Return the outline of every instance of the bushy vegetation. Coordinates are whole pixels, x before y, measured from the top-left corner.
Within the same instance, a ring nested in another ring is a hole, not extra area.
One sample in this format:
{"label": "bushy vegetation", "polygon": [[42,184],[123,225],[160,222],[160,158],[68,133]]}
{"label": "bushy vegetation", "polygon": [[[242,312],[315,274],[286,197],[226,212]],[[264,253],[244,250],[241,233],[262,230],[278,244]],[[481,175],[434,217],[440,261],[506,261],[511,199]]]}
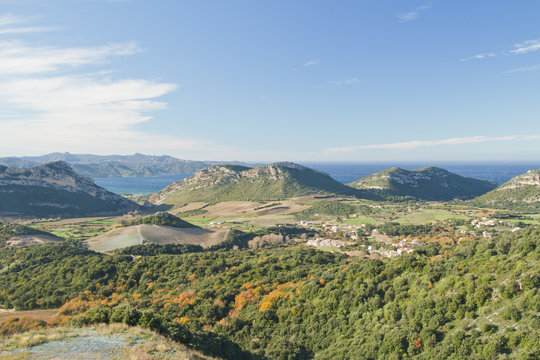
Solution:
{"label": "bushy vegetation", "polygon": [[24,309],[61,307],[62,317],[83,323],[121,322],[149,327],[206,353],[232,359],[253,358],[288,359],[402,359],[406,358],[433,359],[536,359],[540,357],[540,228],[530,228],[519,234],[503,235],[491,240],[468,241],[445,249],[445,253],[435,256],[418,253],[384,261],[360,259],[313,249],[288,247],[260,250],[222,250],[173,255],[146,256],[135,262],[129,256],[119,255],[107,256],[64,244],[37,246],[19,250],[0,249],[0,302],[4,307]]}
{"label": "bushy vegetation", "polygon": [[0,222],[0,246],[5,245],[8,240],[15,236],[28,235],[41,235],[50,237],[52,239],[56,238],[61,241],[61,239],[47,232],[38,230],[30,227],[15,223],[4,223]]}
{"label": "bushy vegetation", "polygon": [[[169,194],[162,199],[163,203],[175,205],[201,201],[213,204],[225,201],[246,201],[263,202],[288,199],[292,197],[313,194],[353,196],[360,196],[361,192],[338,182],[327,175],[308,168],[301,169],[278,166],[282,172],[278,175],[263,172],[255,177],[244,177],[239,173],[230,179],[230,174],[221,173],[217,170],[210,176],[193,184],[178,183],[171,186],[175,190],[164,189]],[[228,170],[242,171],[247,169],[237,169],[229,166]]]}
{"label": "bushy vegetation", "polygon": [[504,189],[497,189],[489,192],[471,201],[471,205],[492,208],[506,209],[528,213],[537,213],[540,209],[540,186],[536,185],[524,185],[519,187]]}
{"label": "bushy vegetation", "polygon": [[496,187],[496,183],[492,181],[483,180],[465,177],[449,172],[444,169],[433,167],[422,168],[411,171],[395,167],[379,172],[358,180],[349,185],[353,187],[364,191],[385,200],[394,201],[426,200],[429,201],[447,201],[455,199],[470,199],[486,193]]}
{"label": "bushy vegetation", "polygon": [[169,255],[177,255],[189,253],[194,252],[199,252],[204,251],[202,247],[198,245],[184,244],[163,244],[147,243],[149,244],[131,246],[115,250],[114,253],[117,254],[133,255],[138,256],[152,256],[168,254]]}
{"label": "bushy vegetation", "polygon": [[311,219],[320,216],[345,217],[358,212],[364,215],[371,213],[370,208],[366,206],[357,207],[346,203],[342,201],[332,200],[322,200],[313,203],[308,209],[302,211],[295,214],[296,219]]}
{"label": "bushy vegetation", "polygon": [[162,226],[166,226],[178,228],[198,228],[198,227],[171,214],[166,212],[160,212],[155,214],[141,217],[131,220],[124,222],[123,226],[132,226],[144,224],[149,224]]}

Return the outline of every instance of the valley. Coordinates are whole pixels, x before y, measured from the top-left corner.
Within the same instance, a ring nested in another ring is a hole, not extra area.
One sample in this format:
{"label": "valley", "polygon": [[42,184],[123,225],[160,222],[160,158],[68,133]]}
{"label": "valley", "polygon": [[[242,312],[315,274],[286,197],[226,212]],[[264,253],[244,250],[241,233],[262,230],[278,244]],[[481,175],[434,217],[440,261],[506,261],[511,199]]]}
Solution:
{"label": "valley", "polygon": [[[124,213],[101,216],[73,217],[52,213],[45,217],[27,216],[4,218],[0,230],[0,334],[5,344],[14,333],[23,336],[68,325],[75,342],[84,342],[90,326],[136,326],[155,332],[175,346],[186,346],[192,358],[256,359],[362,358],[399,357],[439,358],[440,354],[467,352],[474,360],[508,353],[512,359],[536,355],[540,339],[527,335],[535,332],[539,282],[540,216],[534,196],[540,189],[537,183],[526,180],[527,196],[503,203],[480,201],[510,187],[507,183],[494,190],[492,183],[461,178],[437,169],[443,179],[422,174],[422,181],[407,180],[407,172],[400,174],[399,187],[376,175],[356,182],[359,190],[339,183],[326,174],[292,163],[278,163],[253,169],[237,165],[211,167],[151,195],[132,198],[134,206]],[[479,198],[471,198],[469,184],[484,186]],[[456,349],[452,343],[457,336],[466,340]],[[377,191],[371,192],[370,186],[377,176]],[[35,351],[28,345],[17,345],[25,351]],[[508,184],[522,184],[521,176]],[[445,200],[430,200],[439,193]],[[54,339],[42,341],[55,347]]]}

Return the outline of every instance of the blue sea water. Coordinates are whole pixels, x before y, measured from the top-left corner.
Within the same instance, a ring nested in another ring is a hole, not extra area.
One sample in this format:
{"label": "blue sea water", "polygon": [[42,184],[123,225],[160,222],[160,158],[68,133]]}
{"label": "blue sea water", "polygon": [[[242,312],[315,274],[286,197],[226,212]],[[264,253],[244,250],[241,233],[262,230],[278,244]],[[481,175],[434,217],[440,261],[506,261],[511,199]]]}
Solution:
{"label": "blue sea water", "polygon": [[[513,177],[526,172],[527,170],[540,168],[540,161],[536,163],[460,163],[456,162],[442,163],[304,163],[302,164],[327,173],[339,182],[348,183],[382,170],[397,166],[408,170],[429,166],[437,166],[461,175],[480,179],[493,180],[500,184],[504,183]],[[193,174],[176,174],[147,177],[135,177],[127,178],[123,177],[103,178],[96,179],[95,183],[110,191],[121,194],[150,194],[161,190],[172,183],[183,179]]]}
{"label": "blue sea water", "polygon": [[112,192],[119,194],[143,194],[145,195],[160,191],[172,183],[184,179],[194,174],[175,174],[173,175],[164,175],[148,177],[122,177],[100,178],[95,179],[96,184]]}

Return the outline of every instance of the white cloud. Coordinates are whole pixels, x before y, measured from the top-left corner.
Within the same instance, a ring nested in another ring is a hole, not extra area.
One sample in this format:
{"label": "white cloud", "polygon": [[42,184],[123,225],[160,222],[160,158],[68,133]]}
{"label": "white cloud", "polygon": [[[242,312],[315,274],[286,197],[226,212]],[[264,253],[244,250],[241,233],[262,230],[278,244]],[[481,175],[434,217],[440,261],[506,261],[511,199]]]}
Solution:
{"label": "white cloud", "polygon": [[11,34],[18,34],[29,33],[42,32],[49,31],[53,30],[53,28],[45,27],[15,27],[13,28],[0,28],[0,35]]}
{"label": "white cloud", "polygon": [[494,57],[498,55],[495,53],[483,53],[475,55],[460,59],[460,61],[465,61],[482,59],[490,57]]}
{"label": "white cloud", "polygon": [[518,55],[525,54],[533,52],[540,50],[540,39],[534,39],[532,40],[528,40],[518,43],[514,45],[513,49],[506,51],[498,52],[482,53],[460,59],[461,61],[478,60],[487,58],[494,57],[509,55]]}
{"label": "white cloud", "polygon": [[111,44],[95,47],[34,47],[28,46],[21,42],[12,40],[10,41],[0,41],[0,75],[5,74],[33,74],[49,72],[65,68],[105,62],[108,57],[115,56],[122,56],[131,55],[141,51],[137,43],[131,42],[116,44]]}
{"label": "white cloud", "polygon": [[0,16],[0,35],[13,34],[19,34],[40,32],[49,31],[53,30],[53,28],[47,27],[32,26],[28,26],[20,27],[19,25],[29,22],[30,18],[25,18],[11,14],[5,14]]}
{"label": "white cloud", "polygon": [[331,148],[327,148],[326,151],[347,153],[354,152],[361,150],[372,149],[379,149],[400,150],[443,145],[453,145],[468,144],[488,142],[499,141],[515,141],[536,140],[540,140],[540,135],[530,135],[526,136],[514,135],[509,136],[497,137],[476,136],[470,137],[452,138],[440,140],[422,141],[414,141],[393,143],[366,145],[361,145]]}
{"label": "white cloud", "polygon": [[19,17],[21,16],[16,16],[10,13],[6,14],[0,15],[0,26],[5,26],[19,24],[25,22],[25,18]]}
{"label": "white cloud", "polygon": [[425,5],[423,6],[418,7],[412,11],[403,13],[404,12],[400,12],[396,13],[396,15],[400,21],[400,23],[403,23],[411,21],[418,19],[423,11],[428,9],[432,7],[431,6]]}
{"label": "white cloud", "polygon": [[303,64],[304,67],[307,67],[319,64],[320,62],[321,61],[316,59],[314,60],[310,60]]}
{"label": "white cloud", "polygon": [[537,65],[528,66],[510,70],[506,71],[506,73],[512,73],[527,72],[540,70],[540,64],[535,64]]}
{"label": "white cloud", "polygon": [[[73,74],[73,70],[81,70],[86,65],[108,64],[115,56],[129,56],[142,51],[135,42],[85,47],[34,46],[15,40],[0,41],[0,134],[0,152],[14,154],[43,153],[57,151],[106,153],[132,153],[138,151],[150,153],[164,153],[177,154],[181,151],[204,152],[216,148],[213,144],[204,141],[179,139],[168,135],[166,131],[160,133],[139,130],[139,124],[153,120],[148,113],[166,108],[167,104],[158,99],[178,89],[176,84],[135,78],[115,79],[109,70],[95,73],[81,72]],[[22,22],[21,18],[11,15],[0,16],[0,34],[4,25],[10,26]]]}
{"label": "white cloud", "polygon": [[340,86],[341,85],[351,85],[360,83],[360,81],[359,79],[355,77],[356,78],[351,78],[343,80],[333,81],[331,82],[332,84]]}
{"label": "white cloud", "polygon": [[536,39],[532,40],[527,40],[521,43],[515,44],[514,49],[509,51],[509,53],[514,54],[524,54],[537,51],[540,50],[540,39]]}

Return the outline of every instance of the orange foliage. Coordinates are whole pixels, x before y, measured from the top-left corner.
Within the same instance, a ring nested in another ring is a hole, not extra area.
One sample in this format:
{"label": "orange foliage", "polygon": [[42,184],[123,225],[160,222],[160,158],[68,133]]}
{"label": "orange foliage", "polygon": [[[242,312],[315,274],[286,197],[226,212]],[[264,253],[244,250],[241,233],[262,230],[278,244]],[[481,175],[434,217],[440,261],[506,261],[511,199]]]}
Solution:
{"label": "orange foliage", "polygon": [[181,318],[176,318],[174,321],[180,324],[185,325],[190,325],[191,323],[190,319],[187,317],[179,317]]}
{"label": "orange foliage", "polygon": [[291,283],[277,284],[279,283],[274,284],[275,289],[263,298],[260,306],[258,311],[264,311],[272,309],[278,301],[282,297],[286,299],[293,297],[293,293],[286,290],[291,289],[296,289],[304,283],[302,281],[297,283]]}
{"label": "orange foliage", "polygon": [[41,320],[36,320],[31,318],[27,316],[23,316],[19,318],[15,317],[11,317],[7,319],[0,326],[0,335],[11,335],[15,333],[25,332],[26,331],[36,329],[40,329],[48,325],[47,323]]}
{"label": "orange foliage", "polygon": [[418,338],[413,341],[413,345],[417,348],[421,348],[422,346],[422,340],[420,336],[418,336]]}
{"label": "orange foliage", "polygon": [[182,307],[189,304],[190,305],[194,305],[196,302],[195,295],[195,291],[191,290],[189,290],[183,292],[179,294],[177,298],[172,299],[171,302],[176,304],[180,307]]}

